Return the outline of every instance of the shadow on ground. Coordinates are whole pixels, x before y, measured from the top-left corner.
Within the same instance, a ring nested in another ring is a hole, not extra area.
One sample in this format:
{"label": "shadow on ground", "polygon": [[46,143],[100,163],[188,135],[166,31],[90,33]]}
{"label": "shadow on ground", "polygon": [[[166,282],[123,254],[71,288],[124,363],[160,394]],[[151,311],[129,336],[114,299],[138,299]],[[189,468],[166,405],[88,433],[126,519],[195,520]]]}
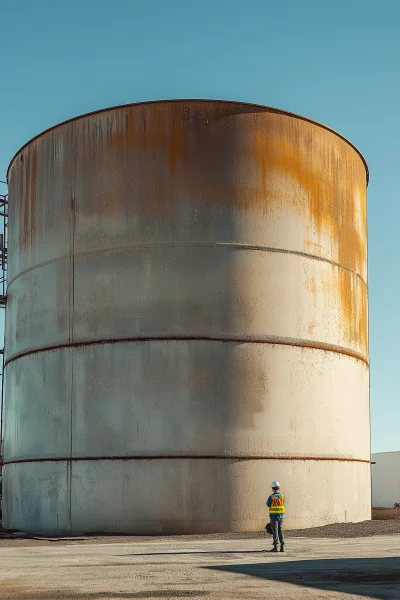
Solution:
{"label": "shadow on ground", "polygon": [[63,537],[48,537],[44,535],[35,535],[22,532],[15,530],[5,530],[0,527],[0,539],[15,540],[23,540],[23,539],[44,541],[49,542],[64,542],[69,540],[78,541],[86,541],[87,537],[75,537],[71,536]]}
{"label": "shadow on ground", "polygon": [[306,587],[370,597],[387,600],[395,600],[400,599],[400,557],[388,557],[386,558],[364,558],[330,559],[295,561],[272,563],[242,564],[209,566],[203,568],[246,575]]}
{"label": "shadow on ground", "polygon": [[219,550],[213,551],[209,550],[205,551],[171,551],[154,552],[119,554],[114,556],[126,557],[137,556],[143,557],[150,556],[173,556],[175,555],[179,556],[198,555],[214,555],[239,554],[265,554],[265,550],[247,550]]}

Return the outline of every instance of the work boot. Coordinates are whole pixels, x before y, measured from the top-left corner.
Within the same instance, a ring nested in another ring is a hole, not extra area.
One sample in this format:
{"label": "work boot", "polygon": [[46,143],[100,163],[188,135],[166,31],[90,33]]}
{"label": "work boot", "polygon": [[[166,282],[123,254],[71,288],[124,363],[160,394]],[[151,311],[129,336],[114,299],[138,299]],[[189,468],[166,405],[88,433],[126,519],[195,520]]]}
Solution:
{"label": "work boot", "polygon": [[269,551],[272,552],[278,552],[277,547],[276,546],[272,546],[274,547]]}
{"label": "work boot", "polygon": [[284,545],[282,544],[280,548],[280,552],[284,552]]}

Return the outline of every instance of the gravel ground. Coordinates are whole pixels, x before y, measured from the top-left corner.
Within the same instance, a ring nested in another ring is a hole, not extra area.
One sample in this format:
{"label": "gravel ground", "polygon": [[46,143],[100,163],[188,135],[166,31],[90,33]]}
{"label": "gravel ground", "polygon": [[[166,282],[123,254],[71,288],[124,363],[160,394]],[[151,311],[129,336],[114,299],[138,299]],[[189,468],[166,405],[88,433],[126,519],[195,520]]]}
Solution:
{"label": "gravel ground", "polygon": [[[286,537],[321,538],[358,538],[380,535],[400,534],[400,518],[366,521],[359,523],[342,523],[301,530],[290,530],[285,532]],[[139,543],[155,541],[159,541],[161,537],[118,535],[91,535],[85,536],[52,538],[37,536],[32,536],[18,532],[6,531],[0,527],[0,547],[9,546],[20,546],[53,545],[59,543],[67,544],[130,543]],[[266,537],[265,531],[252,533],[212,534],[192,536],[172,536],[161,538],[172,542],[181,541],[197,541],[200,539],[211,540],[257,539]]]}
{"label": "gravel ground", "polygon": [[400,519],[400,508],[373,508],[372,511],[372,518],[375,520],[399,519]]}
{"label": "gravel ground", "polygon": [[303,530],[289,531],[285,534],[289,537],[326,538],[326,537],[341,538],[367,537],[377,535],[387,535],[400,533],[400,519],[392,519],[390,520],[376,520],[366,521],[359,523],[341,523]]}

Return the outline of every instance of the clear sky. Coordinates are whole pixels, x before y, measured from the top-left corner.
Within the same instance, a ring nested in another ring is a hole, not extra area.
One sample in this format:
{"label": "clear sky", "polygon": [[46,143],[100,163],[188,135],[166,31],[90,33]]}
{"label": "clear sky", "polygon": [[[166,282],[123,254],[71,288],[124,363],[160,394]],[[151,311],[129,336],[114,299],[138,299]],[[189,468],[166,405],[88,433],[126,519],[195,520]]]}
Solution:
{"label": "clear sky", "polygon": [[371,176],[369,191],[369,254],[372,430],[373,451],[400,450],[400,395],[397,377],[400,373],[399,267],[398,263],[400,223],[399,183],[400,147],[400,0],[273,0],[18,0],[3,0],[0,5],[0,179],[4,179],[9,161],[21,145],[45,128],[76,115],[113,105],[162,98],[220,98],[266,104],[302,114],[331,126],[358,146],[368,160]]}

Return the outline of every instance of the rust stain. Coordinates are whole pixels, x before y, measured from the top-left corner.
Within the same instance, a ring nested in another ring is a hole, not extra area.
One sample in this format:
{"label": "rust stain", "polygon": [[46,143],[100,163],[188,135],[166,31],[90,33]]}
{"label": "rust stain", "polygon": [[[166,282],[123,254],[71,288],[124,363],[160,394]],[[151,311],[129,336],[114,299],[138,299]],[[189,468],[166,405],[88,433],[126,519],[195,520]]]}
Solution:
{"label": "rust stain", "polygon": [[[21,199],[20,197],[21,205],[21,230],[22,234],[21,239],[21,250],[25,250],[28,246],[29,234],[29,208],[30,204],[28,183],[29,175],[29,161],[25,169],[21,169],[22,182]],[[25,160],[27,162],[29,154],[29,150],[20,157],[21,161]]]}
{"label": "rust stain", "polygon": [[176,172],[176,168],[178,161],[184,161],[187,157],[186,129],[184,120],[177,115],[175,110],[174,110],[171,127],[169,134],[168,154],[170,170],[172,176],[175,176]]}
{"label": "rust stain", "polygon": [[[309,283],[309,291],[311,292],[313,300],[314,306],[314,314],[315,312],[316,303],[317,297],[317,285],[316,278],[312,277],[310,282]],[[317,324],[317,318],[314,318],[310,323],[307,329],[308,332],[310,336],[313,336],[315,328],[316,328]],[[317,317],[316,313],[314,317]]]}
{"label": "rust stain", "polygon": [[[166,197],[165,189],[171,186],[177,173],[178,164],[188,158],[185,120],[181,118],[180,107],[173,106],[172,115],[168,110],[168,105],[160,105],[149,111],[145,105],[140,110],[123,112],[116,111],[113,125],[101,140],[100,147],[105,156],[110,150],[116,153],[117,159],[120,166],[124,171],[143,168],[148,169],[149,161],[154,164],[160,155],[168,157],[169,170],[168,177],[164,176],[159,182],[160,174],[155,167],[147,180],[145,193],[148,207],[154,215],[160,215],[167,210],[173,210],[171,203],[172,194],[169,195],[169,201],[165,201]],[[118,193],[108,195],[105,204],[110,215],[120,211]],[[93,154],[99,151],[96,143],[91,143],[85,154],[87,168],[88,172],[93,169]]]}
{"label": "rust stain", "polygon": [[357,462],[371,464],[370,459],[365,459],[349,457],[331,456],[273,455],[228,454],[226,455],[183,455],[172,455],[143,455],[89,456],[65,457],[49,457],[41,458],[19,459],[4,461],[3,465],[27,463],[58,462],[62,462],[103,461],[127,461],[174,460],[241,460],[245,461],[254,460],[293,460],[300,461],[304,460],[323,461]]}
{"label": "rust stain", "polygon": [[32,249],[36,241],[36,217],[37,213],[36,211],[37,189],[37,143],[32,144],[31,168],[30,189],[30,200],[31,198],[30,207],[30,243]]}
{"label": "rust stain", "polygon": [[359,344],[362,350],[367,354],[368,352],[368,306],[367,289],[358,278],[354,277],[350,272],[343,269],[339,269],[337,275],[337,285],[340,295],[343,319],[343,323],[347,339],[351,342]]}
{"label": "rust stain", "polygon": [[265,128],[261,122],[254,138],[253,155],[259,166],[261,180],[265,184],[266,172],[271,173],[278,172],[284,175],[282,193],[286,206],[299,209],[304,217],[309,217],[320,238],[326,233],[338,247],[338,261],[362,274],[364,270],[366,254],[366,226],[365,171],[360,159],[353,149],[339,139],[331,139],[332,144],[327,143],[328,134],[301,122],[288,123],[274,119]]}
{"label": "rust stain", "polygon": [[234,335],[228,336],[199,335],[195,336],[191,335],[173,335],[169,334],[159,335],[144,334],[122,338],[120,337],[113,339],[108,338],[104,339],[99,338],[71,343],[53,344],[19,352],[12,355],[5,361],[5,366],[23,357],[58,349],[96,345],[128,343],[134,341],[140,342],[163,341],[210,341],[231,342],[265,344],[289,346],[321,350],[349,356],[358,360],[369,366],[368,360],[364,354],[352,349],[321,342],[292,338],[288,338],[273,336],[267,336],[263,338],[243,335],[239,336]]}
{"label": "rust stain", "polygon": [[[100,113],[66,125],[65,152],[76,155],[80,171],[81,194],[87,199],[82,207],[89,217],[101,211],[110,216],[131,212],[146,211],[154,218],[163,219],[174,212],[178,204],[199,201],[206,207],[212,204],[225,204],[245,212],[259,215],[261,221],[293,214],[304,226],[304,245],[313,247],[314,253],[323,256],[324,249],[331,248],[331,258],[366,277],[366,173],[361,158],[353,148],[333,133],[307,121],[254,106],[218,103],[188,101],[132,106]],[[368,316],[366,292],[359,291],[353,280],[344,269],[331,292],[340,298],[345,334],[349,342],[357,342],[364,353],[368,354]],[[35,236],[37,157],[36,142],[32,142],[22,153],[25,162],[16,162],[18,176],[21,180],[21,205],[18,211],[21,216],[22,248],[32,247]]]}
{"label": "rust stain", "polygon": [[314,298],[315,298],[317,290],[316,281],[315,277],[312,277],[310,284],[310,290]]}
{"label": "rust stain", "polygon": [[[330,240],[336,254],[338,263],[343,264],[365,277],[366,257],[366,183],[364,167],[355,151],[339,139],[332,140],[335,144],[328,146],[326,142],[327,132],[317,130],[310,132],[310,125],[299,122],[289,124],[277,119],[270,128],[258,130],[254,137],[253,154],[259,165],[260,178],[264,186],[268,185],[266,173],[281,173],[283,181],[291,180],[282,190],[283,194],[289,189],[284,198],[284,206],[297,212],[304,218],[308,218],[319,240]],[[368,354],[368,315],[366,290],[359,290],[359,283],[355,284],[354,279],[348,271],[340,269],[336,293],[340,296],[345,334],[349,342],[357,342],[361,347],[362,351]]]}
{"label": "rust stain", "polygon": [[20,194],[17,195],[17,201],[20,206],[21,223],[20,228],[21,232],[20,245],[21,250],[25,251],[33,248],[36,241],[36,205],[37,183],[37,147],[36,142],[33,142],[20,157],[20,164],[21,166],[19,175],[21,179]]}

